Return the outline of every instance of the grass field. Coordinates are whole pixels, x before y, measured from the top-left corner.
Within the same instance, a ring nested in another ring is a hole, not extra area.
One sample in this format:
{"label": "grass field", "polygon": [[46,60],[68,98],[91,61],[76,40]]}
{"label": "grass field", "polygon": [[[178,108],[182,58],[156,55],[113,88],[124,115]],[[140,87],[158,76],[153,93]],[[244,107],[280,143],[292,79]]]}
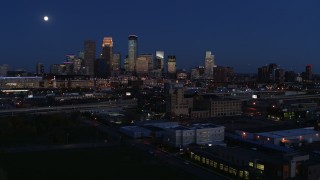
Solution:
{"label": "grass field", "polygon": [[1,154],[0,161],[0,166],[6,171],[8,180],[34,179],[35,180],[62,180],[67,179],[71,180],[75,179],[79,180],[85,179],[89,180],[114,179],[122,180],[123,179],[150,179],[154,180],[161,179],[198,179],[185,172],[172,168],[168,165],[155,159],[144,153],[127,147],[118,147],[109,147],[105,148],[55,151],[27,153]]}

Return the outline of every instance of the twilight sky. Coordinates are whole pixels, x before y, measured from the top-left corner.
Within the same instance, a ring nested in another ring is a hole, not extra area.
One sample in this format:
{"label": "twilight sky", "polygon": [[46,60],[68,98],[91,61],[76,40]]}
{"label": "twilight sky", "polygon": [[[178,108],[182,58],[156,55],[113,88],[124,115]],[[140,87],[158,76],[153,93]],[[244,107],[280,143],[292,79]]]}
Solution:
{"label": "twilight sky", "polygon": [[[10,64],[12,70],[19,68],[34,72],[37,61],[44,63],[47,71],[51,64],[64,62],[66,54],[75,54],[83,49],[83,40],[90,39],[97,41],[98,53],[100,53],[103,36],[112,36],[114,41],[114,50],[121,53],[123,59],[127,53],[127,38],[130,33],[138,36],[138,53],[153,53],[157,50],[164,50],[166,55],[177,55],[177,67],[189,69],[194,66],[203,65],[205,50],[211,50],[215,56],[215,61],[217,65],[234,67],[235,72],[257,72],[257,67],[270,63],[276,63],[286,70],[304,71],[306,64],[312,64],[314,73],[320,73],[320,0],[197,0],[112,0],[13,0],[2,2],[0,8],[0,47],[1,51],[0,64]],[[47,22],[42,21],[46,14],[51,19]]]}

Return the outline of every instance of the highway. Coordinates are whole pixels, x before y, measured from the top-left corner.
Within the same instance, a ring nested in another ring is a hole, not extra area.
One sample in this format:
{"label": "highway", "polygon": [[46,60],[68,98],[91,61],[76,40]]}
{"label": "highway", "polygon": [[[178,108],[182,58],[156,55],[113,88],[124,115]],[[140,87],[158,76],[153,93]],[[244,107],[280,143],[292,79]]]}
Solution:
{"label": "highway", "polygon": [[55,112],[64,111],[85,110],[91,109],[110,108],[129,108],[136,107],[137,104],[135,100],[122,100],[118,101],[110,101],[94,103],[82,104],[78,104],[59,106],[40,107],[24,108],[8,109],[4,109],[0,110],[0,116],[10,116],[19,113],[44,113]]}

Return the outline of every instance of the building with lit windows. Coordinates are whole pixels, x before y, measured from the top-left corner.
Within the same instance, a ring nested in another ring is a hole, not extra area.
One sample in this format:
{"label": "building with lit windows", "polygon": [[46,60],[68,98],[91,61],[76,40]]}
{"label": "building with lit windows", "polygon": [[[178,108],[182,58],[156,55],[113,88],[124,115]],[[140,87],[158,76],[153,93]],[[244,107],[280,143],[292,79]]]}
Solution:
{"label": "building with lit windows", "polygon": [[307,178],[302,173],[302,168],[298,163],[302,165],[308,163],[309,159],[309,155],[301,153],[286,153],[282,154],[276,153],[273,154],[239,147],[234,147],[212,146],[214,147],[200,148],[191,148],[189,155],[190,159],[194,162],[200,164],[220,173],[230,176],[235,179],[263,179],[267,178],[274,179],[285,179],[297,177],[303,178],[303,177]]}
{"label": "building with lit windows", "polygon": [[119,53],[115,53],[114,52],[112,61],[111,66],[111,76],[116,76],[120,74],[121,60],[121,54]]}
{"label": "building with lit windows", "polygon": [[208,79],[212,79],[213,77],[213,67],[215,66],[214,61],[214,55],[210,52],[212,51],[206,51],[205,58],[205,75]]}
{"label": "building with lit windows", "polygon": [[104,37],[102,45],[102,52],[101,59],[105,60],[106,68],[105,70],[108,77],[111,75],[112,68],[113,56],[113,42],[112,37]]}
{"label": "building with lit windows", "polygon": [[154,59],[153,54],[140,54],[139,57],[143,57],[147,59],[148,63],[148,72],[151,72],[154,68]]}
{"label": "building with lit windows", "polygon": [[224,140],[224,127],[222,126],[218,126],[211,124],[194,124],[190,126],[178,126],[168,127],[164,129],[163,137],[163,141],[171,146],[176,147],[186,147],[191,144],[206,145],[221,144]]}
{"label": "building with lit windows", "polygon": [[164,51],[156,51],[155,55],[155,59],[153,69],[154,69],[152,73],[153,73],[155,78],[161,78],[163,76],[164,72]]}
{"label": "building with lit windows", "polygon": [[176,70],[176,57],[171,55],[169,55],[167,61],[167,74],[169,78],[175,78]]}
{"label": "building with lit windows", "polygon": [[136,61],[136,72],[138,76],[146,76],[148,73],[148,58],[145,56],[139,56]]}
{"label": "building with lit windows", "polygon": [[241,100],[228,98],[214,98],[210,99],[210,117],[214,117],[229,116],[237,116],[242,114],[242,104]]}
{"label": "building with lit windows", "polygon": [[128,40],[128,70],[126,71],[133,73],[135,72],[136,68],[136,64],[138,49],[138,37],[135,35],[129,35]]}
{"label": "building with lit windows", "polygon": [[32,88],[38,88],[42,87],[43,81],[42,77],[0,77],[0,85],[1,89],[18,89],[27,88],[25,89]]}
{"label": "building with lit windows", "polygon": [[189,111],[190,103],[192,103],[192,98],[184,98],[184,91],[183,84],[177,84],[173,83],[171,84],[169,83],[165,85],[166,97],[166,112],[172,116],[185,115],[189,115]]}

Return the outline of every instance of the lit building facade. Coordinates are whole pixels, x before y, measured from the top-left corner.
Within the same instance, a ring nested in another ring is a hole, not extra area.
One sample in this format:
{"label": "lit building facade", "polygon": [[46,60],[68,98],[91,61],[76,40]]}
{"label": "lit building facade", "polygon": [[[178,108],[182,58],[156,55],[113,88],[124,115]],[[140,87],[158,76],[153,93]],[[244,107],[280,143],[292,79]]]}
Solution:
{"label": "lit building facade", "polygon": [[163,74],[164,72],[164,51],[156,51],[155,55],[156,54],[154,65],[154,69],[156,70],[160,70]]}
{"label": "lit building facade", "polygon": [[153,54],[142,54],[138,57],[143,57],[147,59],[148,63],[148,72],[151,72],[154,68],[154,61]]}
{"label": "lit building facade", "polygon": [[111,75],[112,68],[113,54],[113,42],[112,37],[104,37],[102,45],[102,54],[101,58],[105,60],[106,68],[105,70],[108,77]]}
{"label": "lit building facade", "polygon": [[114,76],[118,75],[120,74],[121,60],[121,54],[119,53],[115,53],[114,52],[112,61],[111,66],[111,75]]}
{"label": "lit building facade", "polygon": [[42,77],[0,77],[0,85],[1,89],[13,89],[30,88],[40,88],[42,83],[43,82]]}
{"label": "lit building facade", "polygon": [[176,57],[171,55],[169,57],[168,55],[167,64],[167,73],[169,78],[174,78],[176,73]]}
{"label": "lit building facade", "polygon": [[135,69],[136,64],[138,48],[138,37],[135,35],[129,35],[128,40],[128,70],[126,71],[131,72],[133,72],[131,73],[135,72],[136,68]]}
{"label": "lit building facade", "polygon": [[140,56],[137,58],[136,65],[136,71],[137,75],[142,76],[147,75],[148,73],[148,60],[146,56]]}
{"label": "lit building facade", "polygon": [[170,83],[165,85],[166,97],[166,112],[172,116],[185,115],[189,115],[189,108],[192,101],[192,99],[189,103],[190,99],[184,98],[184,91],[183,84],[174,84],[176,83],[170,84]]}
{"label": "lit building facade", "polygon": [[241,101],[237,99],[218,98],[214,98],[210,100],[210,117],[214,117],[229,116],[237,116],[242,114],[242,105]]}
{"label": "lit building facade", "polygon": [[165,130],[164,135],[164,140],[166,144],[167,142],[170,146],[177,147],[186,147],[191,144],[207,145],[220,143],[224,141],[224,129],[226,129],[222,126],[218,126],[211,124],[194,124],[188,127],[184,126],[175,126],[163,129]]}
{"label": "lit building facade", "polygon": [[214,60],[214,55],[210,53],[212,52],[210,51],[206,51],[205,60],[205,74],[206,78],[211,79],[213,78],[213,74]]}

